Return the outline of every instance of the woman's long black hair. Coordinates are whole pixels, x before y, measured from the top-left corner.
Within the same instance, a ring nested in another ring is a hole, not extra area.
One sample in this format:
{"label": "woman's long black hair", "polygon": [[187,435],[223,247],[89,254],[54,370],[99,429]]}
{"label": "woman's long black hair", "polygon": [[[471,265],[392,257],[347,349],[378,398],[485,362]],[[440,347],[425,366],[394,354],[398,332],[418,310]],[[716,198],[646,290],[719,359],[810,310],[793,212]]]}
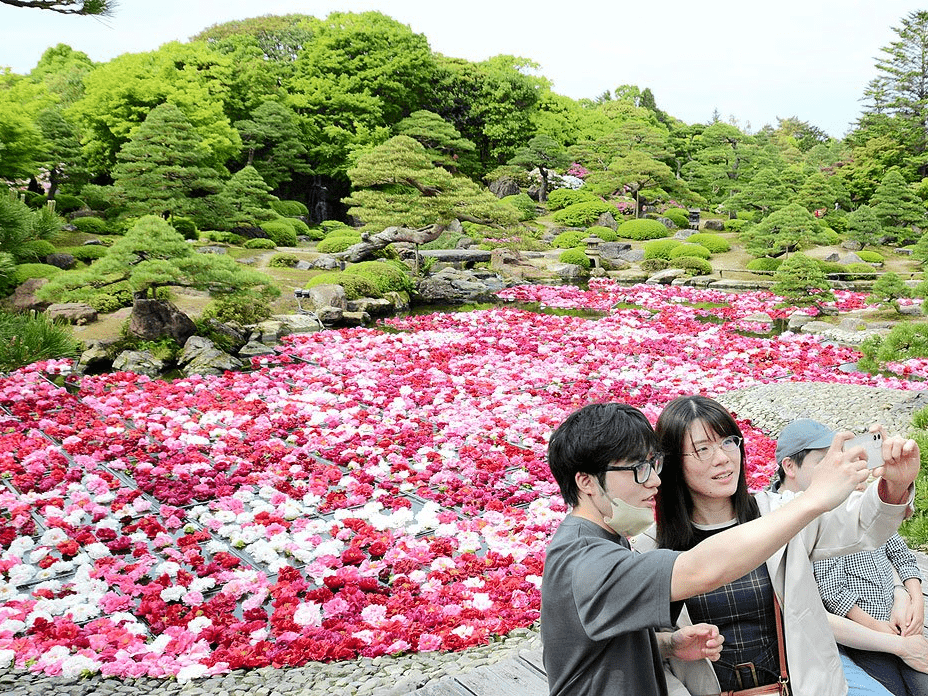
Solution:
{"label": "woman's long black hair", "polygon": [[738,522],[743,523],[759,517],[760,513],[756,502],[748,491],[745,473],[745,449],[742,432],[729,412],[717,402],[704,396],[695,395],[676,398],[667,405],[658,419],[655,430],[665,457],[657,499],[657,542],[659,547],[685,551],[696,545],[695,530],[692,523],[693,499],[684,480],[682,455],[689,428],[696,421],[703,421],[707,430],[722,438],[733,436],[741,437],[741,463],[737,488],[733,496],[733,504]]}

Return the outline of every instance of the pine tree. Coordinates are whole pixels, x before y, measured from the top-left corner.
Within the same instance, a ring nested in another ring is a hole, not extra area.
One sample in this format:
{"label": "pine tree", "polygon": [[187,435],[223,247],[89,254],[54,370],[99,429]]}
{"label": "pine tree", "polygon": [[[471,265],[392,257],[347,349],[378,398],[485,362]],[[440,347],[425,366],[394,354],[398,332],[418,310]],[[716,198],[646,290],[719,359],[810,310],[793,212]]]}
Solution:
{"label": "pine tree", "polygon": [[873,210],[885,231],[904,239],[911,227],[923,224],[925,217],[925,209],[913,191],[910,190],[898,168],[893,166],[884,175],[871,200]]}
{"label": "pine tree", "polygon": [[850,213],[847,217],[847,232],[848,238],[859,243],[864,246],[877,244],[881,238],[882,230],[879,220],[871,207],[866,205],[862,205],[856,210]]}
{"label": "pine tree", "polygon": [[873,286],[871,295],[867,298],[869,302],[877,303],[885,307],[892,308],[898,312],[899,308],[898,299],[911,297],[911,293],[898,274],[891,272],[887,272],[877,279]]}
{"label": "pine tree", "polygon": [[539,202],[544,203],[547,197],[549,175],[552,170],[565,168],[571,163],[571,159],[560,142],[546,135],[539,135],[532,138],[525,147],[521,148],[509,162],[509,164],[526,168],[532,170],[537,168],[541,177],[541,186],[538,197]]}
{"label": "pine tree", "polygon": [[264,180],[255,167],[247,166],[237,172],[226,182],[221,195],[227,202],[230,207],[250,222],[273,219],[278,216],[271,208],[271,202],[277,198],[270,194],[271,187]]}
{"label": "pine tree", "polygon": [[815,261],[802,253],[795,253],[780,265],[774,276],[775,282],[771,289],[774,293],[782,296],[787,304],[799,306],[814,306],[819,307],[824,302],[834,300],[834,295],[828,283],[825,273]]}

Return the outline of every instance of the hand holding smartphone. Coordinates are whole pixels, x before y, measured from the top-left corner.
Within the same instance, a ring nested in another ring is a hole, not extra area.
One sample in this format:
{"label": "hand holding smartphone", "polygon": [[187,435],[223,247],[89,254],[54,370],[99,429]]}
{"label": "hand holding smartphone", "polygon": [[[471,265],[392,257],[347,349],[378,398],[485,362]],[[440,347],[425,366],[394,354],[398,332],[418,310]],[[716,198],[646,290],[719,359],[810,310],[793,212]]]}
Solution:
{"label": "hand holding smartphone", "polygon": [[868,432],[853,438],[845,442],[844,447],[844,452],[856,446],[863,447],[867,455],[867,465],[868,469],[873,469],[883,465],[882,446],[882,434],[879,432]]}

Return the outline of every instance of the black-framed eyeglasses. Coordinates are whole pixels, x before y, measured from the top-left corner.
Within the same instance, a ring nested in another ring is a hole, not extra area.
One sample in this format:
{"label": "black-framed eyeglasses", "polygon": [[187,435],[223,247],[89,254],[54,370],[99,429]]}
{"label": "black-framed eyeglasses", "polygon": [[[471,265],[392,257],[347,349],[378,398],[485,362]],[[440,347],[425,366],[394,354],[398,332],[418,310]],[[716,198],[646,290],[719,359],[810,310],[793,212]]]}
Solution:
{"label": "black-framed eyeglasses", "polygon": [[639,484],[645,484],[651,476],[652,470],[659,475],[663,467],[664,457],[664,453],[658,453],[647,459],[637,462],[636,464],[623,466],[609,466],[605,467],[604,471],[633,471],[635,482]]}
{"label": "black-framed eyeglasses", "polygon": [[703,462],[707,462],[711,461],[718,448],[727,453],[735,452],[740,446],[743,438],[736,436],[727,436],[718,443],[712,443],[702,444],[696,447],[694,453],[683,453],[683,456],[691,456]]}

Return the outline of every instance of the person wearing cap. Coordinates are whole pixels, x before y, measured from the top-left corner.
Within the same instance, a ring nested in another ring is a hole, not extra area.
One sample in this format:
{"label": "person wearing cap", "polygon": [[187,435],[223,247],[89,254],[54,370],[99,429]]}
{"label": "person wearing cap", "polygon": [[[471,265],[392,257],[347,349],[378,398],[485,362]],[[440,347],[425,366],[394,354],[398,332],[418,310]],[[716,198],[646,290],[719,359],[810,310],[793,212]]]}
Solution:
{"label": "person wearing cap", "polygon": [[[912,651],[911,644],[920,645],[923,652],[928,652],[928,642],[923,635],[924,607],[921,585],[921,574],[915,557],[897,533],[878,549],[813,562],[814,571],[824,605],[832,614],[850,619],[860,625],[860,630],[831,620],[843,661],[851,660],[893,693],[902,696],[928,695],[928,665],[914,661],[910,666],[903,658]],[[775,488],[797,492],[805,490],[816,465],[823,458],[834,432],[825,425],[811,419],[799,419],[786,426],[777,441],[776,456],[778,467]]]}
{"label": "person wearing cap", "polygon": [[[750,572],[721,588],[687,599],[676,626],[681,627],[697,621],[716,625],[725,639],[720,657],[716,662],[668,660],[674,673],[694,695],[756,689],[777,693],[781,664],[779,649],[783,645],[791,693],[821,696],[889,693],[884,687],[849,661],[843,664],[813,575],[812,560],[878,547],[894,533],[906,515],[914,494],[913,483],[919,468],[919,451],[916,442],[899,438],[883,438],[884,467],[874,471],[882,480],[865,491],[852,493],[847,502],[817,518]],[[743,434],[731,414],[720,403],[703,396],[683,396],[668,403],[654,427],[665,455],[661,486],[657,498],[657,524],[635,540],[635,548],[690,549],[733,528],[771,515],[808,494],[785,490],[748,491],[744,469],[745,451]],[[830,468],[836,460],[859,462],[864,458],[863,447],[842,450],[851,433],[835,433],[819,466]],[[778,640],[777,613],[782,617],[782,641]],[[807,472],[814,478],[817,466]]]}

